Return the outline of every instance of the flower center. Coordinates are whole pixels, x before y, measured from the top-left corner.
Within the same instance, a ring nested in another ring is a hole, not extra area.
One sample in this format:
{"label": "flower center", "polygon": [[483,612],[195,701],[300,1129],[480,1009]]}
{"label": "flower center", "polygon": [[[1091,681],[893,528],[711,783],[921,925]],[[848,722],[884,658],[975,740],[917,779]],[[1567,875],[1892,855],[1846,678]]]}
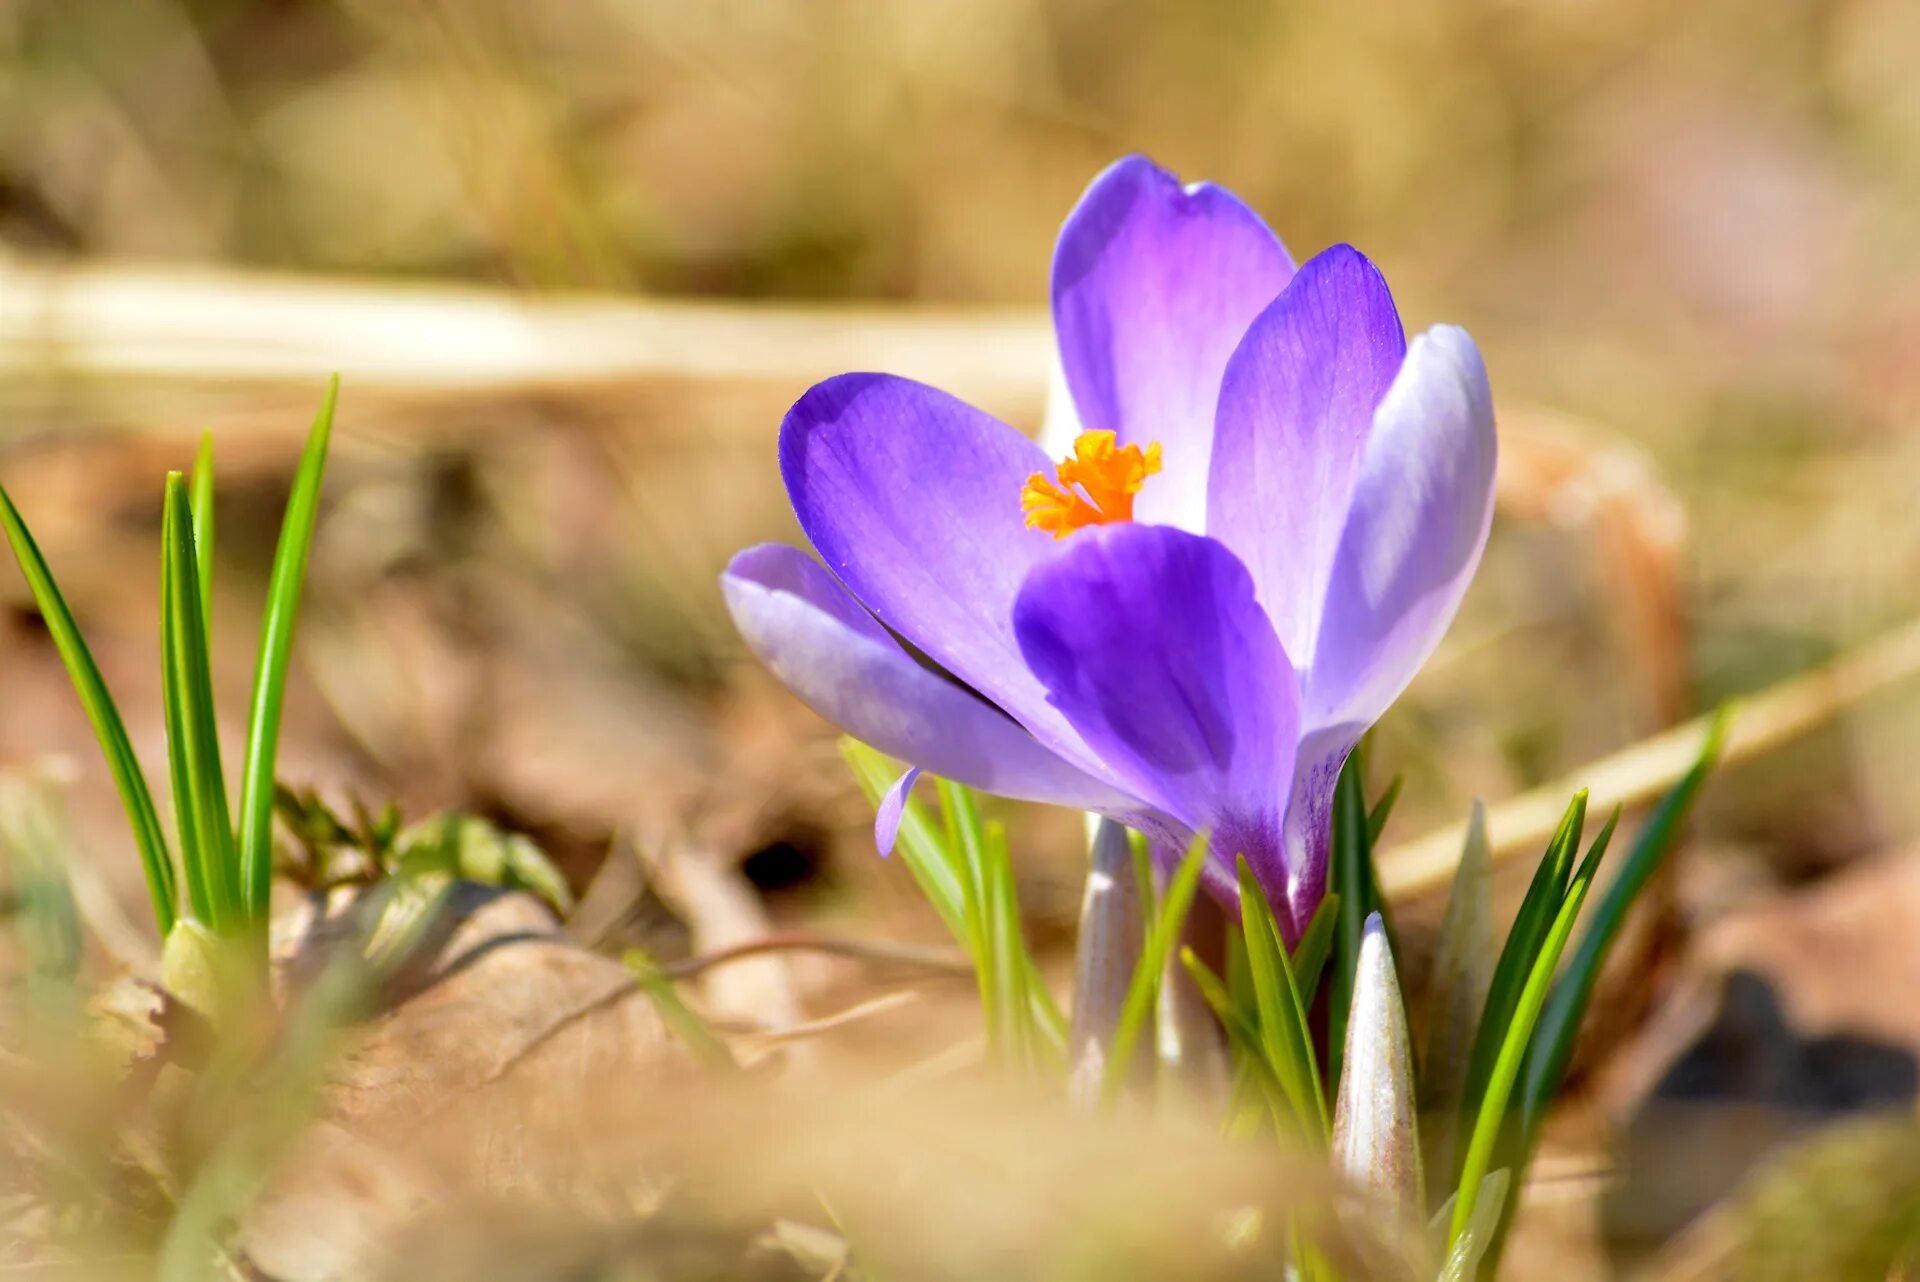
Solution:
{"label": "flower center", "polygon": [[1146,478],[1161,471],[1161,444],[1151,441],[1144,450],[1136,443],[1117,448],[1113,430],[1084,431],[1075,439],[1073,454],[1059,463],[1052,479],[1042,472],[1033,473],[1022,488],[1021,505],[1027,527],[1044,530],[1059,539],[1087,526],[1132,521],[1134,500]]}

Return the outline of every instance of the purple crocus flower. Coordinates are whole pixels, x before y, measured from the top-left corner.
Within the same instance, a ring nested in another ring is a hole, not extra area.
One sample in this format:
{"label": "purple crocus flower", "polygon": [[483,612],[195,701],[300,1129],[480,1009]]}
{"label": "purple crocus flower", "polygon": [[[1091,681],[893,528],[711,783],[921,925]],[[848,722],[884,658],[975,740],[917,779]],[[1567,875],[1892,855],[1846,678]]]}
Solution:
{"label": "purple crocus flower", "polygon": [[1143,158],[1126,158],[1099,175],[1061,229],[1051,290],[1064,381],[1083,431],[1061,465],[1016,429],[934,388],[887,374],[847,374],[816,385],[786,415],[778,446],[783,478],[799,521],[827,569],[795,548],[768,544],[739,553],[722,579],[731,612],[750,647],[794,692],[827,719],[915,767],[886,798],[877,831],[884,849],[919,767],[1000,795],[1092,810],[1144,831],[1165,857],[1202,829],[1213,834],[1206,884],[1231,903],[1236,855],[1244,854],[1290,928],[1300,930],[1324,895],[1333,786],[1344,757],[1422,666],[1450,622],[1481,555],[1490,522],[1496,445],[1490,393],[1478,349],[1463,330],[1440,325],[1408,343],[1384,279],[1357,250],[1337,245],[1300,266],[1248,206],[1212,184],[1184,185]]}

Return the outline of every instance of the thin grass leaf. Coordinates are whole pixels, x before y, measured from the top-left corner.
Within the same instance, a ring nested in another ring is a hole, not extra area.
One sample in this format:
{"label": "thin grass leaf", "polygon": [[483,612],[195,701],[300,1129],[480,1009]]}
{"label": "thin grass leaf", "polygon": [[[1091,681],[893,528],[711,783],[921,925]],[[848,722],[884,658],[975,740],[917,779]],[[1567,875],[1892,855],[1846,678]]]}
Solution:
{"label": "thin grass leaf", "polygon": [[338,375],[332,378],[315,419],[292,486],[271,573],[252,693],[240,802],[239,835],[240,877],[249,920],[264,921],[268,910],[272,872],[272,818],[278,741],[294,632],[312,544],[339,387]]}
{"label": "thin grass leaf", "polygon": [[1436,1282],[1474,1282],[1497,1225],[1501,1222],[1509,1205],[1507,1194],[1512,1182],[1512,1174],[1506,1167],[1492,1172],[1481,1181],[1475,1207],[1466,1228],[1447,1247],[1445,1235],[1455,1201],[1451,1198],[1435,1219],[1440,1220],[1444,1257]]}
{"label": "thin grass leaf", "polygon": [[1381,907],[1376,876],[1373,871],[1369,821],[1363,792],[1361,756],[1357,753],[1349,755],[1336,784],[1332,830],[1330,893],[1338,897],[1339,905],[1334,919],[1333,966],[1329,980],[1328,1021],[1328,1082],[1336,1092],[1340,1078],[1346,1029],[1366,918]]}
{"label": "thin grass leaf", "polygon": [[1396,773],[1368,813],[1367,820],[1368,837],[1371,844],[1377,847],[1404,786],[1404,776]]}
{"label": "thin grass leaf", "polygon": [[[918,886],[957,942],[974,958],[974,943],[966,913],[963,866],[923,804],[910,798],[904,804],[895,846]],[[901,771],[896,764],[873,748],[849,737],[839,739],[840,750],[870,804],[878,805]]]}
{"label": "thin grass leaf", "polygon": [[1461,1094],[1460,1130],[1465,1131],[1479,1114],[1495,1061],[1504,1045],[1524,987],[1562,905],[1584,826],[1587,792],[1583,789],[1573,797],[1535,872],[1495,966],[1472,1045]]}
{"label": "thin grass leaf", "polygon": [[1617,809],[1574,875],[1539,950],[1501,1040],[1470,1137],[1462,1167],[1448,1246],[1458,1241],[1472,1219],[1482,1179],[1487,1175],[1497,1145],[1513,1124],[1507,1110],[1557,967],[1618,819]]}
{"label": "thin grass leaf", "polygon": [[163,939],[177,917],[177,897],[174,868],[152,795],[129,741],[123,721],[88,648],[44,558],[9,495],[0,486],[0,522],[96,736],[124,806],[143,867],[156,922]]}
{"label": "thin grass leaf", "polygon": [[172,519],[169,510],[163,505],[162,528],[161,616],[162,685],[163,707],[173,813],[179,841],[188,917],[206,926],[218,921],[219,913],[212,896],[217,872],[206,867],[208,844],[201,839],[198,824],[199,807],[192,802],[194,787],[189,759],[187,722],[191,716],[184,695],[184,683],[173,675],[181,662],[173,604],[176,591],[173,584]]}
{"label": "thin grass leaf", "polygon": [[[1515,1181],[1523,1181],[1532,1155],[1535,1133],[1526,1112],[1525,1084],[1535,1060],[1542,1052],[1540,1023],[1537,1019],[1535,1030],[1526,1042],[1519,1069],[1520,1078],[1515,1088],[1520,1092],[1518,1108],[1503,1110],[1490,1164],[1512,1170]],[[1584,896],[1595,881],[1599,865],[1617,828],[1621,810],[1616,806],[1574,875],[1568,897],[1571,902],[1576,894]],[[1497,1266],[1517,1206],[1515,1202],[1496,1221],[1486,1240],[1485,1249],[1490,1271]],[[1560,982],[1554,981],[1549,991],[1549,1002]]]}
{"label": "thin grass leaf", "polygon": [[1495,965],[1493,914],[1493,868],[1483,805],[1475,800],[1464,846],[1442,921],[1425,1007],[1429,1021],[1419,1081],[1429,1171],[1436,1176],[1453,1172],[1458,1119],[1477,1022],[1484,1008]]}
{"label": "thin grass leaf", "polygon": [[1125,1086],[1133,1056],[1155,1012],[1162,981],[1192,902],[1207,854],[1208,840],[1204,833],[1195,838],[1171,879],[1151,920],[1145,944],[1114,1031],[1102,1097],[1112,1101]]}
{"label": "thin grass leaf", "polygon": [[1731,709],[1723,708],[1713,720],[1694,765],[1661,801],[1641,829],[1623,865],[1592,913],[1577,950],[1550,994],[1528,1062],[1521,1094],[1524,1123],[1529,1141],[1559,1087],[1596,983],[1628,913],[1656,871],[1679,844],[1681,833],[1708,775],[1715,765],[1731,723]]}
{"label": "thin grass leaf", "polygon": [[628,950],[622,958],[641,988],[653,1002],[663,1021],[702,1066],[713,1071],[730,1074],[738,1071],[739,1066],[730,1049],[706,1020],[685,1003],[672,981],[645,950],[636,947]]}
{"label": "thin grass leaf", "polygon": [[1179,949],[1180,961],[1194,981],[1197,989],[1222,1023],[1231,1037],[1238,1035],[1258,1035],[1251,1025],[1247,1023],[1228,990],[1226,983],[1189,946],[1182,944]]}
{"label": "thin grass leaf", "polygon": [[35,999],[35,1012],[64,1018],[73,1014],[74,987],[84,955],[85,942],[65,863],[71,845],[46,786],[0,774],[0,844],[15,904],[13,924],[24,960],[24,977],[30,995]]}
{"label": "thin grass leaf", "polygon": [[1311,1007],[1313,997],[1318,991],[1332,947],[1334,931],[1341,905],[1341,897],[1335,892],[1325,897],[1298,941],[1290,960],[1297,983],[1307,1005]]}
{"label": "thin grass leaf", "polygon": [[1187,945],[1181,945],[1179,952],[1181,964],[1195,983],[1196,989],[1221,1023],[1228,1036],[1231,1048],[1245,1051],[1264,1065],[1266,1057],[1256,1019],[1258,1012],[1237,1002],[1229,990],[1228,984]]}
{"label": "thin grass leaf", "polygon": [[[962,860],[926,807],[909,797],[904,805],[895,844],[912,877],[951,934],[978,967],[979,960],[967,914],[964,886],[968,875]],[[1033,1017],[1045,1040],[1045,1054],[1064,1058],[1069,1036],[1068,1022],[1029,955],[1023,954],[1024,983]],[[839,740],[840,749],[869,803],[877,805],[900,774],[902,767],[880,752],[847,736]]]}
{"label": "thin grass leaf", "polygon": [[1215,1013],[1226,1033],[1235,1068],[1222,1132],[1230,1138],[1245,1137],[1258,1129],[1260,1116],[1270,1116],[1276,1129],[1284,1134],[1298,1130],[1293,1108],[1273,1074],[1257,1023],[1257,1011],[1235,999],[1227,983],[1186,945],[1180,948],[1180,961],[1210,1009]]}
{"label": "thin grass leaf", "polygon": [[[1524,1180],[1547,1111],[1558,1092],[1596,983],[1628,912],[1656,870],[1677,846],[1686,820],[1719,755],[1731,722],[1731,709],[1723,708],[1715,717],[1692,767],[1661,801],[1636,838],[1624,864],[1590,918],[1577,951],[1551,989],[1522,1067],[1517,1122],[1503,1143],[1516,1180]],[[1513,1219],[1511,1205],[1491,1229],[1484,1247],[1491,1263],[1497,1264]]]}
{"label": "thin grass leaf", "polygon": [[203,615],[203,629],[208,636],[212,636],[212,575],[215,533],[213,440],[211,432],[204,432],[191,475],[190,492],[193,537],[196,552],[198,583]]}
{"label": "thin grass leaf", "polygon": [[1277,921],[1244,856],[1238,862],[1242,932],[1246,942],[1247,962],[1256,1000],[1257,1022],[1269,1066],[1291,1106],[1296,1128],[1307,1135],[1310,1142],[1323,1148],[1329,1137],[1330,1119],[1304,1003],[1291,968]]}
{"label": "thin grass leaf", "polygon": [[[242,900],[237,854],[228,806],[215,719],[204,614],[198,592],[199,575],[184,477],[173,471],[166,478],[163,515],[163,643],[170,752],[177,782],[184,782],[185,792],[175,796],[176,811],[191,816],[190,829],[198,850],[182,850],[186,868],[204,880],[204,898],[210,913],[206,923],[218,933],[234,929],[251,919]],[[182,820],[183,847],[190,827]]]}
{"label": "thin grass leaf", "polygon": [[984,826],[985,911],[989,950],[995,955],[996,1003],[1002,1025],[999,1038],[1008,1063],[1024,1071],[1034,1063],[1036,1037],[1027,987],[1028,955],[1022,931],[1014,876],[1003,825],[995,821]]}
{"label": "thin grass leaf", "polygon": [[1000,1038],[1005,1026],[998,1006],[1003,986],[1000,976],[1001,954],[995,949],[987,916],[985,862],[978,812],[966,790],[946,779],[936,779],[948,849],[957,853],[969,950],[975,959],[979,994],[985,1022],[989,1062],[1004,1063],[1005,1047]]}

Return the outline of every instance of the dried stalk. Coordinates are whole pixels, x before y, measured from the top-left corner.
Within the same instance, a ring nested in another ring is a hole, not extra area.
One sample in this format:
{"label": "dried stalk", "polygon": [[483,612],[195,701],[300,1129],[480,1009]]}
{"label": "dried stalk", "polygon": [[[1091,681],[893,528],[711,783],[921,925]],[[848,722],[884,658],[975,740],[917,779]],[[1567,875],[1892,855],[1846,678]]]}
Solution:
{"label": "dried stalk", "polygon": [[[1834,717],[1896,685],[1920,675],[1920,619],[1824,665],[1742,701],[1721,756],[1721,768],[1759,756],[1827,723]],[[1629,808],[1649,802],[1670,787],[1693,764],[1711,718],[1702,715],[1491,808],[1486,824],[1495,861],[1539,850],[1554,831],[1569,795],[1581,787],[1590,788],[1590,813],[1603,813],[1616,804]],[[1437,890],[1448,884],[1467,835],[1465,823],[1452,825],[1382,854],[1380,872],[1384,891],[1394,897],[1411,897]]]}

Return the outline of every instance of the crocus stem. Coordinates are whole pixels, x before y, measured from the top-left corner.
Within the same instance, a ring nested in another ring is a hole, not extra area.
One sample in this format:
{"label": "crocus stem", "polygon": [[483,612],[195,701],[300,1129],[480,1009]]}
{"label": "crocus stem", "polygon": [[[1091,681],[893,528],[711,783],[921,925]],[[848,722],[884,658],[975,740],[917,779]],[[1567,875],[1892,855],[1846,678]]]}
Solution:
{"label": "crocus stem", "polygon": [[[1090,863],[1079,924],[1072,1020],[1069,1043],[1069,1096],[1076,1107],[1091,1109],[1100,1102],[1110,1044],[1142,949],[1144,931],[1139,881],[1134,871],[1127,829],[1105,818],[1095,821],[1090,841]],[[1139,1058],[1144,1069],[1146,1044],[1143,1038]]]}

